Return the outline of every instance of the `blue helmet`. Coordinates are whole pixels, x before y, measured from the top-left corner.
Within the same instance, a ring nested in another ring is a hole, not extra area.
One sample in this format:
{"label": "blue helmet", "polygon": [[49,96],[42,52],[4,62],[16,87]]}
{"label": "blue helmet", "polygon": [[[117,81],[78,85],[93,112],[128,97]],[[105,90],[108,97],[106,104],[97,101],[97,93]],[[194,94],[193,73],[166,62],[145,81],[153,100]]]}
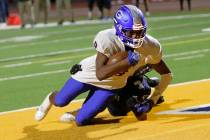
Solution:
{"label": "blue helmet", "polygon": [[143,43],[143,40],[146,34],[147,24],[144,16],[141,10],[136,7],[137,6],[129,5],[123,5],[117,10],[114,16],[114,24],[116,32],[116,34],[125,46],[131,47],[132,48],[136,48],[140,47]]}

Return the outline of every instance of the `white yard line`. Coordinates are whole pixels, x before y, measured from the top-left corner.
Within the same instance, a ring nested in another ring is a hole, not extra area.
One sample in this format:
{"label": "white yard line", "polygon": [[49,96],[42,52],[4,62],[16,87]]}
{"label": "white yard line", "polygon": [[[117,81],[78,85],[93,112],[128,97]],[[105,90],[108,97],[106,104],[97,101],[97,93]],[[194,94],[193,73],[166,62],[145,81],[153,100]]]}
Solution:
{"label": "white yard line", "polygon": [[[201,104],[203,105],[199,105],[188,107],[183,108],[179,109],[171,110],[162,111],[155,114],[161,115],[164,114],[174,114],[179,115],[177,114],[181,115],[192,114],[190,115],[194,114],[192,115],[196,114],[201,115],[201,112],[194,112],[192,113],[191,111],[187,112],[182,112],[185,110],[198,109],[198,108],[210,106],[210,104]],[[202,111],[202,114],[210,114],[210,110],[208,111],[203,112],[205,111]]]}
{"label": "white yard line", "polygon": [[203,18],[210,17],[210,14],[188,14],[190,15],[185,15],[173,16],[169,16],[155,17],[147,18],[147,20],[152,21],[168,20],[180,20],[184,19],[199,18]]}
{"label": "white yard line", "polygon": [[206,32],[201,32],[203,33],[198,33],[190,34],[180,35],[174,36],[164,37],[157,40],[161,41],[165,41],[178,39],[183,38],[188,38],[200,36],[205,35],[210,35],[210,33]]}
{"label": "white yard line", "polygon": [[34,73],[25,75],[21,75],[9,77],[0,78],[0,82],[12,80],[22,79],[34,77],[46,75],[52,74],[56,74],[66,72],[69,70],[67,69],[60,69],[62,70],[51,71],[36,73]]}
{"label": "white yard line", "polygon": [[21,63],[18,63],[5,65],[2,67],[7,68],[12,68],[17,67],[24,66],[32,64],[32,62],[25,62]]}
{"label": "white yard line", "polygon": [[201,30],[204,32],[210,32],[210,28],[206,28]]}
{"label": "white yard line", "polygon": [[46,53],[34,54],[24,56],[14,57],[0,59],[0,62],[4,62],[16,60],[22,60],[31,58],[42,57],[57,55],[69,53],[78,52],[88,51],[89,50],[93,50],[93,48],[89,47],[91,48],[72,49],[73,50],[65,50],[50,52]]}
{"label": "white yard line", "polygon": [[196,26],[200,25],[198,26],[205,24],[209,24],[210,22],[210,21],[201,21],[199,22],[189,23],[183,24],[169,25],[162,26],[154,28],[152,27],[148,27],[149,29],[147,30],[162,30],[176,28],[180,28],[192,26]]}
{"label": "white yard line", "polygon": [[198,54],[210,52],[210,49],[198,49],[200,50],[196,50],[179,53],[175,53],[166,55],[164,55],[164,58],[169,58],[174,57],[185,56]]}
{"label": "white yard line", "polygon": [[19,44],[6,46],[2,47],[0,47],[0,50],[10,49],[12,48],[27,47],[34,46],[36,47],[38,45],[43,45],[56,43],[65,42],[69,42],[81,40],[92,38],[95,36],[93,35],[88,35],[86,36],[76,37],[72,37],[60,39],[56,39],[48,41],[41,41],[30,43]]}
{"label": "white yard line", "polygon": [[188,60],[197,58],[201,58],[205,56],[204,54],[197,54],[199,55],[194,55],[182,57],[176,58],[173,60],[177,61],[184,60]]}
{"label": "white yard line", "polygon": [[[166,16],[152,17],[148,17],[147,19],[148,21],[152,21],[169,20],[175,20],[188,19],[199,18],[203,18],[210,17],[210,14],[189,14],[187,15],[171,16]],[[96,24],[111,23],[114,21],[112,20],[95,20],[89,21],[91,20],[79,20],[81,21],[77,21],[74,23],[66,22],[65,21],[63,26],[68,26],[83,25],[90,24],[88,25],[94,24],[92,25]],[[52,27],[56,27],[57,25],[57,23],[47,23],[49,24],[44,25],[46,24],[37,24],[37,25],[33,27],[35,28],[41,28]],[[21,27],[19,26],[0,26],[0,30],[5,30],[18,29]],[[31,28],[31,26],[29,25],[25,26],[28,28]]]}
{"label": "white yard line", "polygon": [[[83,39],[83,38],[77,37],[74,39],[75,38],[70,38],[58,39],[54,41],[53,40],[51,41],[43,41],[31,43],[18,44],[14,45],[9,45],[2,47],[0,47],[0,50],[10,49],[11,48],[22,47],[26,47],[38,45],[45,44],[51,44],[52,42],[57,43],[64,41],[71,41]],[[199,25],[208,23],[210,22],[206,21],[204,22],[198,22],[189,24],[185,24],[179,25],[181,24],[176,25],[162,26],[164,27],[153,28],[150,30],[162,30],[171,28],[175,28],[186,27],[194,25]],[[71,33],[78,32],[86,30],[91,30],[91,26],[90,28],[84,28],[84,30],[78,29],[71,30],[59,31],[61,32],[57,31],[55,33],[55,31],[47,33],[39,33],[42,35],[53,35],[67,33]],[[176,38],[180,36],[174,37],[170,38],[170,37],[167,39],[167,36],[166,39],[162,39],[164,40],[178,39],[179,38]],[[93,37],[95,35],[86,35],[88,36],[84,36],[84,38],[89,38]],[[191,37],[196,36],[196,34],[191,35],[193,36],[188,36]],[[185,37],[184,35],[183,37]]]}
{"label": "white yard line", "polygon": [[[4,112],[0,112],[0,116],[3,115],[11,113],[13,113],[25,111],[33,109],[35,109],[39,106],[33,106],[35,107],[31,107],[20,109],[9,111]],[[73,102],[82,102],[85,100],[83,99],[77,99],[75,100],[71,101]]]}
{"label": "white yard line", "polygon": [[54,62],[43,64],[45,66],[58,65],[64,64],[71,63],[71,60],[67,60],[65,61],[60,61]]}
{"label": "white yard line", "polygon": [[[34,54],[24,56],[14,57],[0,59],[0,62],[4,62],[16,60],[21,60],[26,59],[39,57],[50,56],[54,55],[63,54],[74,52],[81,52],[89,50],[93,50],[94,49],[90,47],[88,48],[76,49],[66,50],[51,52],[48,53]],[[176,38],[176,39],[180,38],[191,37],[193,36],[194,37],[202,35],[206,35],[209,33],[198,33],[196,34],[195,34],[191,35],[193,34],[188,35],[178,36],[160,38],[159,40],[172,40]],[[55,40],[50,43],[56,43],[58,41],[59,43],[59,40]],[[82,38],[83,37],[80,37],[76,39]],[[87,36],[85,37],[89,37],[91,36]],[[65,41],[69,41],[71,40],[67,40]],[[175,42],[176,43],[172,45],[174,45],[177,43]],[[63,42],[65,40],[64,38]],[[49,42],[44,42],[47,43]]]}
{"label": "white yard line", "polygon": [[[180,83],[174,84],[169,85],[169,87],[174,87],[188,85],[198,83],[209,81],[210,81],[210,77],[209,79],[205,79],[192,81]],[[3,115],[9,114],[12,113],[20,112],[29,110],[37,108],[37,106],[33,106],[35,107],[24,108],[10,111],[0,112],[0,116]],[[81,102],[85,100],[83,99],[79,99],[77,100],[73,100],[73,102]]]}
{"label": "white yard line", "polygon": [[[204,55],[204,53],[206,53],[210,52],[210,49],[199,49],[201,50],[196,50],[179,53],[175,53],[162,56],[165,58],[171,58],[175,57],[174,61],[175,60],[179,60],[190,59],[194,58],[203,57]],[[25,62],[23,63],[17,63],[5,65],[2,66],[2,68],[6,68],[17,67],[24,66],[36,63],[38,62]],[[64,60],[66,61],[61,61],[53,62],[44,64],[42,64],[46,66],[53,65],[61,64],[70,63],[70,60]],[[38,56],[31,55],[33,56],[23,57],[19,57],[18,59],[23,59],[36,57]],[[78,53],[80,51],[86,50],[84,51],[91,50],[90,48],[89,48],[87,49],[77,49]],[[59,54],[60,53],[68,53],[72,51],[70,50],[69,50],[65,52],[64,51],[60,52],[56,52]],[[40,56],[44,56],[47,54],[43,54]],[[7,59],[7,61],[13,60],[11,59]],[[56,55],[51,53],[48,55],[52,54],[50,55]],[[17,59],[18,58],[14,58],[16,61]],[[193,55],[194,56],[189,56],[189,55]],[[78,57],[77,55],[74,57]],[[0,62],[2,61],[0,58]],[[198,54],[200,55],[195,55]],[[82,54],[81,56],[83,56]],[[73,56],[72,58],[74,58]],[[180,58],[177,58],[178,57]]]}

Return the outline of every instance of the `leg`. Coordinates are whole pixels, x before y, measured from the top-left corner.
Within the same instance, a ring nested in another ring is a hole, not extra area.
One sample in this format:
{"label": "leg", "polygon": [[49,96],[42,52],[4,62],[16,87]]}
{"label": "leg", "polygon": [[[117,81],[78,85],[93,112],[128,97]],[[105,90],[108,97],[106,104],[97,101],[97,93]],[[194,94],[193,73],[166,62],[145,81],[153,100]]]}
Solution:
{"label": "leg", "polygon": [[188,10],[191,11],[191,0],[187,0],[188,4]]}
{"label": "leg", "polygon": [[32,0],[29,0],[28,3],[28,10],[30,22],[32,27],[34,26],[35,22],[35,10],[34,5]]}
{"label": "leg", "polygon": [[77,96],[82,93],[89,90],[91,86],[80,82],[75,80],[72,78],[70,78],[66,83],[62,89],[58,93],[54,92],[52,92],[49,94],[47,96],[39,107],[35,115],[35,119],[38,121],[42,120],[47,114],[50,109],[52,105],[52,104],[56,106],[62,107],[68,104]]}
{"label": "leg", "polygon": [[100,14],[99,18],[102,19],[103,19],[104,15],[103,11],[104,5],[104,0],[97,0],[96,3],[97,1],[97,5],[100,12]]}
{"label": "leg", "polygon": [[65,84],[63,88],[55,95],[54,101],[54,105],[57,106],[62,107],[67,105],[68,104],[80,94],[89,90],[92,87],[89,85],[85,84],[73,79],[74,78],[70,78]]}
{"label": "leg", "polygon": [[[75,121],[75,117],[79,109],[77,109],[71,112],[67,112],[63,114],[60,118],[60,121],[63,122],[68,122]],[[91,98],[94,93],[96,91],[93,89],[91,89],[88,95],[83,103],[84,105],[90,98],[90,96]]]}
{"label": "leg", "polygon": [[136,0],[136,5],[135,3],[136,7],[139,7],[139,0]]}
{"label": "leg", "polygon": [[20,2],[19,0],[18,4],[18,8],[21,20],[21,28],[24,28],[25,24],[25,17],[24,13],[25,9],[24,11],[25,7],[24,9],[25,5],[25,2]]}
{"label": "leg", "polygon": [[180,10],[183,11],[184,10],[183,5],[183,0],[180,0]]}
{"label": "leg", "polygon": [[146,0],[144,0],[145,11],[147,16],[151,13],[149,13],[148,1]]}
{"label": "leg", "polygon": [[111,18],[111,0],[104,0],[104,6],[107,10],[106,18],[107,16],[107,18]]}
{"label": "leg", "polygon": [[113,97],[114,93],[111,91],[109,90],[99,89],[94,92],[94,93],[87,101],[82,107],[79,111],[76,116],[76,121],[77,125],[81,126],[82,125],[86,125],[90,123],[90,122],[93,118],[95,116],[106,108],[107,105],[110,98]]}
{"label": "leg", "polygon": [[[69,21],[74,22],[74,15],[71,2],[73,1],[69,0],[66,0],[65,1],[64,0],[65,6],[68,12],[68,15]],[[71,21],[70,19],[71,17]]]}
{"label": "leg", "polygon": [[40,3],[39,5],[40,1],[41,0],[34,0],[34,4],[32,5],[34,5],[35,17],[35,23],[38,23],[39,22],[40,12]]}
{"label": "leg", "polygon": [[59,18],[58,25],[62,25],[64,20],[63,14],[62,11],[63,0],[56,0],[56,7],[58,18]]}
{"label": "leg", "polygon": [[50,9],[50,1],[48,0],[43,0],[43,4],[42,2],[43,6],[44,16],[44,23],[47,24],[48,22],[48,13]]}
{"label": "leg", "polygon": [[88,19],[91,20],[93,19],[93,14],[92,11],[93,13],[93,8],[95,0],[88,0]]}

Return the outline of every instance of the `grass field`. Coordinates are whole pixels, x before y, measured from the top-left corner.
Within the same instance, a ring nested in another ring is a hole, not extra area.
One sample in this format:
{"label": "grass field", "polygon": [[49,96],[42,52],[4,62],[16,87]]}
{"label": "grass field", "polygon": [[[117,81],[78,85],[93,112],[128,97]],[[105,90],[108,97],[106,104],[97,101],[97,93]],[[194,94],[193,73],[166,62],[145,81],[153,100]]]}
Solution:
{"label": "grass field", "polygon": [[[42,100],[48,92],[54,89],[60,89],[70,75],[68,71],[71,66],[87,56],[94,54],[95,50],[91,46],[95,34],[101,30],[112,27],[111,21],[110,23],[75,25],[71,26],[43,28],[20,30],[8,30],[0,31],[0,87],[1,91],[0,96],[0,112],[35,106],[39,105]],[[164,58],[172,70],[174,75],[173,83],[178,83],[188,81],[210,78],[210,32],[201,30],[206,28],[210,28],[210,14],[208,10],[203,12],[186,13],[179,15],[181,13],[174,13],[172,17],[166,14],[163,16],[148,17],[148,33],[159,39],[162,45],[164,54]]]}

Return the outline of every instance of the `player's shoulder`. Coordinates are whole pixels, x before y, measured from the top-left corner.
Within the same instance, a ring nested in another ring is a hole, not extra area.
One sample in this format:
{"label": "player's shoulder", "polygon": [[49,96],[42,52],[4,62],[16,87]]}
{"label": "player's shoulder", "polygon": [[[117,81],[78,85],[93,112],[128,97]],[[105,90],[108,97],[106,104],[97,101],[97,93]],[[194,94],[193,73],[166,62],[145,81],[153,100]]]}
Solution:
{"label": "player's shoulder", "polygon": [[145,37],[144,42],[145,40],[145,45],[153,48],[160,49],[161,49],[161,45],[159,41],[155,38],[152,36],[147,34]]}
{"label": "player's shoulder", "polygon": [[159,62],[162,58],[162,50],[160,42],[155,38],[149,35],[146,35],[144,39],[143,47],[141,47],[142,51],[145,54],[143,55],[147,55],[151,57],[151,59],[149,63],[154,64]]}
{"label": "player's shoulder", "polygon": [[97,33],[95,38],[97,39],[110,40],[114,40],[112,39],[116,38],[115,32],[114,28],[112,28],[108,29],[102,30]]}
{"label": "player's shoulder", "polygon": [[115,33],[115,29],[113,28],[109,29],[106,29],[99,32],[98,33],[95,38],[93,42],[94,47],[98,52],[102,53],[108,57],[109,57],[117,52],[120,52],[118,51],[123,50],[123,46],[122,46],[118,44],[117,43],[117,37]]}

